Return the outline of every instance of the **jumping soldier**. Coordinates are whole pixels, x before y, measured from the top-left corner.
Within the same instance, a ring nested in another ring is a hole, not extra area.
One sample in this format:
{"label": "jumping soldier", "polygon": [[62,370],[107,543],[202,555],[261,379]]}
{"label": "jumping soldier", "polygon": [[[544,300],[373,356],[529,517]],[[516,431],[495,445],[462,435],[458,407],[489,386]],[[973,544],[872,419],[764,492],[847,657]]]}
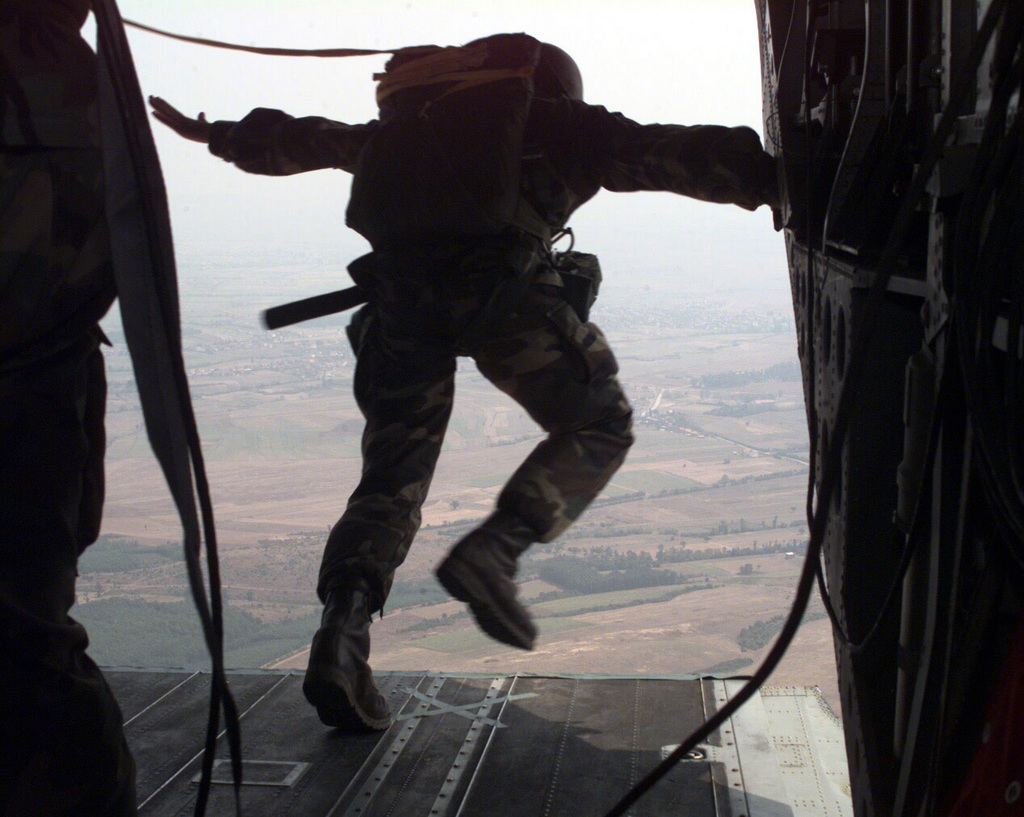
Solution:
{"label": "jumping soldier", "polygon": [[365,419],[362,478],[327,540],[316,590],[325,605],[321,627],[314,636],[303,690],[326,725],[383,730],[390,722],[387,704],[375,686],[368,663],[371,614],[382,610],[396,571],[413,541],[452,409],[456,356],[470,356],[487,379],[512,398],[548,433],[502,489],[493,514],[458,542],[436,570],[439,581],[455,598],[468,603],[479,626],[492,637],[515,648],[532,649],[537,631],[513,584],[517,559],[532,543],[553,541],[580,515],[620,466],[633,440],[630,407],[616,377],[618,366],[602,332],[567,301],[561,275],[552,263],[551,242],[575,210],[603,188],[614,191],[666,191],[752,210],[777,201],[775,165],[752,128],[715,126],[643,125],[584,101],[579,67],[563,50],[520,34],[491,36],[459,48],[422,47],[395,52],[377,86],[380,119],[357,125],[257,108],[239,122],[188,118],[160,98],[150,98],[156,119],[248,172],[281,175],[337,167],[355,174],[345,222],[370,240],[373,251],[348,268],[370,301],[352,319],[347,333],[358,358],[353,391]]}

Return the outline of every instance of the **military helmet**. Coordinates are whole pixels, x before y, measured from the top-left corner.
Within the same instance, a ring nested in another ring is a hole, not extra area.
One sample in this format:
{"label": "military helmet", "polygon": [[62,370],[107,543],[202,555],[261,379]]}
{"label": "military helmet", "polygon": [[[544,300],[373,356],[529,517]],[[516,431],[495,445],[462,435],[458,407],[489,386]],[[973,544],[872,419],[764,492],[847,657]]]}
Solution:
{"label": "military helmet", "polygon": [[583,100],[583,83],[581,74],[577,64],[570,55],[558,47],[549,43],[542,43],[537,67],[534,76],[534,89],[537,96],[565,96],[575,100]]}

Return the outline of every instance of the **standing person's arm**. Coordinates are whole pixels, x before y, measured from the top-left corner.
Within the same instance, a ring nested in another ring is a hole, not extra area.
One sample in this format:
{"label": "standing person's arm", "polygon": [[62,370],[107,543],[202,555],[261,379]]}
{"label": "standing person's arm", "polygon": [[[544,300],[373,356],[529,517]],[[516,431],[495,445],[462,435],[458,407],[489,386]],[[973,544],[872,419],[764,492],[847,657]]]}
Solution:
{"label": "standing person's arm", "polygon": [[320,117],[295,118],[281,111],[258,108],[239,121],[208,121],[202,112],[197,118],[187,117],[160,97],[149,97],[154,117],[184,138],[207,144],[211,153],[233,163],[246,172],[268,175],[287,175],[318,169],[335,168],[352,172],[364,145],[377,126],[377,121],[362,124],[350,125]]}

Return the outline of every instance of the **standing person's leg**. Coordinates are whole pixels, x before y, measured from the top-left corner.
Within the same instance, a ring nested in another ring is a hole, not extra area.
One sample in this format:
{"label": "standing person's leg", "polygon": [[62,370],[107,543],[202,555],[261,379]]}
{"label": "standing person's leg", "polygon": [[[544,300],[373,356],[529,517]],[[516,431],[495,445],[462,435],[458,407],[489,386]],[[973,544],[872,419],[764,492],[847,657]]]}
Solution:
{"label": "standing person's leg", "polygon": [[496,386],[519,402],[548,434],[512,476],[498,497],[496,512],[457,544],[437,570],[439,580],[454,597],[468,603],[482,629],[500,642],[531,650],[537,630],[515,595],[516,559],[534,542],[549,542],[563,532],[598,494],[621,464],[633,441],[630,407],[616,377],[618,366],[604,336],[592,323],[582,323],[553,287],[536,286],[527,295],[514,316],[474,353],[479,370]]}
{"label": "standing person's leg", "polygon": [[123,735],[121,710],[103,676],[85,652],[89,640],[84,629],[67,615],[74,601],[77,555],[98,536],[102,502],[105,382],[102,357],[91,337],[50,360],[0,378],[0,451],[0,604],[0,813],[88,814],[100,817],[122,817],[135,813],[134,765]]}
{"label": "standing person's leg", "polygon": [[77,556],[98,537],[103,501],[104,420],[106,385],[96,323],[114,299],[99,150],[90,149],[3,148],[0,155],[0,357],[0,814],[81,814],[115,817],[135,814],[134,765],[123,735],[121,712],[104,677],[85,652],[88,642],[84,628],[67,615],[74,602]]}
{"label": "standing person's leg", "polygon": [[375,687],[368,661],[370,645],[369,628],[371,613],[382,610],[396,570],[406,556],[421,519],[420,510],[427,494],[453,405],[455,362],[452,355],[417,344],[385,339],[372,308],[367,308],[355,317],[349,333],[358,355],[354,386],[356,400],[367,421],[363,436],[363,467],[361,479],[342,516],[331,531],[324,551],[317,591],[325,606],[321,627],[314,637],[303,690],[325,724],[349,728],[385,728],[390,722],[386,703]]}

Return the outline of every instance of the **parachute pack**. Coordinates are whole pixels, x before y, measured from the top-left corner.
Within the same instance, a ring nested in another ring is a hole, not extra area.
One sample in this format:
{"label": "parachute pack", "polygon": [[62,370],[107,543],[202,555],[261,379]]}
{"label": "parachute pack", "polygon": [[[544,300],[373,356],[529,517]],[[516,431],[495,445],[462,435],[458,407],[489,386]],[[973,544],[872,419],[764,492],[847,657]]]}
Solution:
{"label": "parachute pack", "polygon": [[378,248],[453,237],[497,235],[512,224],[546,240],[547,226],[520,201],[520,176],[523,136],[533,94],[533,76],[541,54],[541,42],[525,34],[498,34],[458,47],[425,46],[397,51],[378,78],[377,98],[381,123],[363,150],[355,173],[345,222]]}

